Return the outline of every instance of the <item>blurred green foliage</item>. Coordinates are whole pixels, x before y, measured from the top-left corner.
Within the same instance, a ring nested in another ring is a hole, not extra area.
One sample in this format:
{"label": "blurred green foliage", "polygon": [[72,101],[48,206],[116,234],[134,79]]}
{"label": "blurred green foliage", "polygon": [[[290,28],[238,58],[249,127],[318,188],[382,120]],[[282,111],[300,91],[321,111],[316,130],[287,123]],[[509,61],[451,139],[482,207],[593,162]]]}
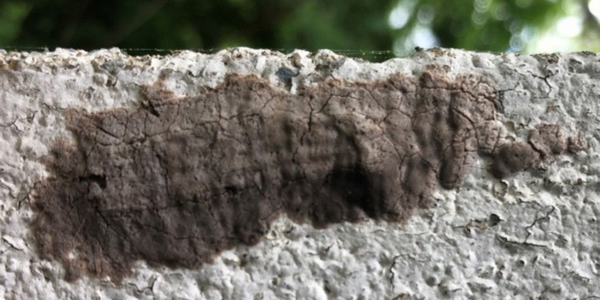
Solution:
{"label": "blurred green foliage", "polygon": [[533,30],[539,30],[551,24],[564,14],[563,6],[566,0],[516,0],[511,1],[493,0],[460,0],[454,1],[422,0],[417,2],[414,9],[417,13],[411,19],[405,28],[410,30],[419,23],[419,12],[426,10],[433,11],[435,15],[430,24],[425,23],[424,25],[430,25],[441,45],[451,45],[458,48],[474,49],[500,52],[508,49],[521,50],[522,39],[520,36],[522,31],[526,28]]}
{"label": "blurred green foliage", "polygon": [[323,49],[346,50],[349,55],[372,55],[379,60],[398,54],[404,53],[416,46],[428,47],[433,46],[452,47],[484,51],[520,51],[532,36],[541,32],[565,14],[565,0],[399,0],[298,0],[209,0],[199,1],[177,0],[153,0],[149,1],[119,0],[94,1],[90,0],[9,0],[0,4],[0,48],[55,47],[90,49],[110,47],[157,49],[199,49],[206,50],[237,46],[274,49],[286,51],[298,48],[310,50]]}

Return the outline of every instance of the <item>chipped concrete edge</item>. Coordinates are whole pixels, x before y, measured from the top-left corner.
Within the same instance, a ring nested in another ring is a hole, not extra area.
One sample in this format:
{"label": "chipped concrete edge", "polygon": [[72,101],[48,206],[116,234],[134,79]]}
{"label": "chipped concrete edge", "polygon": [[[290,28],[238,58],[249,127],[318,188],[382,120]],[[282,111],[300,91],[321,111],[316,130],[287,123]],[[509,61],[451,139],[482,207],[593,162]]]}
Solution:
{"label": "chipped concrete edge", "polygon": [[[239,48],[208,55],[186,51],[167,56],[130,57],[117,49],[90,52],[60,49],[46,53],[20,53],[0,51],[0,101],[5,109],[0,110],[1,141],[0,188],[2,224],[2,293],[5,298],[69,298],[78,299],[139,298],[272,299],[383,298],[414,299],[456,298],[525,299],[532,297],[552,299],[597,297],[600,293],[597,285],[600,260],[597,214],[599,207],[598,119],[600,98],[600,57],[591,53],[529,55],[477,53],[445,49],[435,49],[381,63],[368,63],[336,55],[330,51],[281,53]],[[579,134],[589,147],[575,155],[561,157],[538,168],[502,181],[494,179],[486,170],[488,162],[480,160],[460,191],[439,191],[434,207],[422,212],[404,227],[384,222],[337,225],[323,231],[281,219],[272,225],[265,241],[251,248],[241,247],[226,252],[211,265],[198,270],[151,268],[140,262],[133,277],[118,287],[108,282],[83,278],[73,284],[63,281],[64,271],[60,264],[38,259],[28,230],[32,217],[28,194],[38,180],[48,175],[40,160],[47,152],[53,139],[71,134],[66,130],[62,112],[68,108],[81,108],[91,111],[140,105],[139,88],[168,73],[165,85],[178,96],[194,95],[203,87],[216,87],[228,73],[253,74],[269,80],[273,86],[293,93],[299,84],[317,83],[331,78],[352,81],[371,81],[395,74],[420,75],[430,64],[444,68],[450,76],[463,73],[476,73],[491,79],[504,107],[503,122],[509,128],[508,137],[517,140],[526,138],[528,130],[541,123],[561,123],[568,135]]]}

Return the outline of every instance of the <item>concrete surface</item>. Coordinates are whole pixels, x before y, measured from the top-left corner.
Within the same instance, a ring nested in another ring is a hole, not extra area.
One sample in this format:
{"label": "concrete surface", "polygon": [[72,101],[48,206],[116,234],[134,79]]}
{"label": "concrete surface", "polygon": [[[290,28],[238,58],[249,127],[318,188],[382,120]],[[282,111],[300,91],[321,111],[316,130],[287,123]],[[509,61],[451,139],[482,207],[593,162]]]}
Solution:
{"label": "concrete surface", "polygon": [[[298,51],[287,55],[267,50],[231,49],[208,55],[185,51],[167,56],[131,57],[115,49],[90,52],[59,49],[48,53],[0,52],[0,209],[2,237],[0,241],[0,298],[9,299],[450,299],[600,299],[599,192],[600,160],[599,156],[600,56],[592,53],[533,55],[475,53],[455,50],[437,49],[416,53],[410,57],[377,64],[361,62],[324,51],[313,53]],[[54,140],[60,137],[73,138],[65,126],[64,110],[77,107],[93,113],[111,108],[140,106],[140,87],[153,84],[162,76],[166,88],[178,97],[193,96],[206,87],[216,87],[228,73],[254,74],[270,81],[273,86],[295,93],[299,84],[311,85],[330,79],[372,81],[398,73],[418,76],[433,65],[443,68],[451,77],[468,72],[484,76],[491,81],[504,108],[500,119],[508,130],[508,138],[524,140],[529,130],[540,123],[560,123],[567,135],[578,136],[587,146],[575,154],[560,156],[533,169],[499,181],[488,172],[490,160],[479,159],[459,190],[437,190],[434,204],[428,209],[422,209],[404,225],[379,221],[334,225],[327,229],[317,229],[281,217],[272,224],[264,241],[253,247],[239,246],[218,256],[213,263],[198,269],[153,268],[140,261],[129,276],[119,286],[110,281],[84,277],[71,283],[64,280],[65,270],[60,263],[40,259],[29,229],[35,217],[31,207],[36,182],[51,175],[42,162]],[[281,82],[283,66],[293,74],[288,82]]]}

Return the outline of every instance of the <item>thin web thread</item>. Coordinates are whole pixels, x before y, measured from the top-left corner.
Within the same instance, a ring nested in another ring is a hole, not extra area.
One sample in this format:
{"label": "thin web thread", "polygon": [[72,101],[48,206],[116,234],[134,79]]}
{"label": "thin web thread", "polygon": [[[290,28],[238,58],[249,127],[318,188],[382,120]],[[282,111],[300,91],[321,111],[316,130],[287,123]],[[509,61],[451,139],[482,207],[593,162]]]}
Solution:
{"label": "thin web thread", "polygon": [[[365,60],[376,61],[384,60],[396,57],[399,57],[398,53],[391,50],[372,50],[350,49],[326,49],[340,55],[349,57],[365,59]],[[160,55],[171,54],[183,51],[192,51],[205,54],[213,54],[225,49],[235,49],[233,48],[226,48],[222,49],[214,48],[207,48],[170,49],[150,48],[118,48],[121,50],[133,56],[152,55]],[[22,51],[45,52],[54,51],[47,47],[34,47],[12,46],[5,46],[0,48],[7,51]],[[286,53],[290,53],[297,49],[287,48],[257,48],[261,49]],[[309,52],[316,52],[319,50],[308,49]],[[92,51],[96,49],[82,49],[88,51]]]}

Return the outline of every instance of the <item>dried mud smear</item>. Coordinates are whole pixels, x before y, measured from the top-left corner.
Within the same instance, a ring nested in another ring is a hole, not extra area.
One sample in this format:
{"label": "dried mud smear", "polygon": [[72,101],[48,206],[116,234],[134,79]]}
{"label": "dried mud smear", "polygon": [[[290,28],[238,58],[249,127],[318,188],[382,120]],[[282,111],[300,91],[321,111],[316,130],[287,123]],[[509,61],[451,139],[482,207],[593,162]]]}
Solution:
{"label": "dried mud smear", "polygon": [[274,89],[263,79],[230,75],[217,89],[208,89],[196,97],[177,99],[149,88],[145,90],[147,102],[139,109],[118,109],[94,113],[72,110],[67,113],[68,127],[76,136],[76,143],[56,141],[46,164],[55,176],[38,184],[34,208],[37,213],[33,231],[41,257],[61,261],[67,270],[67,280],[74,280],[85,274],[118,282],[131,273],[134,261],[143,260],[154,266],[195,268],[210,261],[220,252],[240,244],[251,245],[259,241],[275,218],[283,214],[299,222],[309,222],[318,228],[344,221],[354,222],[370,218],[404,223],[418,207],[427,207],[436,188],[458,188],[479,154],[493,156],[492,172],[500,178],[540,163],[546,156],[563,153],[567,145],[557,125],[545,125],[533,131],[528,143],[504,141],[504,126],[496,119],[498,108],[493,88],[479,76],[460,76],[453,80],[438,72],[427,72],[419,77],[392,76],[388,79],[370,83],[331,81],[310,87],[300,87],[296,95]]}

